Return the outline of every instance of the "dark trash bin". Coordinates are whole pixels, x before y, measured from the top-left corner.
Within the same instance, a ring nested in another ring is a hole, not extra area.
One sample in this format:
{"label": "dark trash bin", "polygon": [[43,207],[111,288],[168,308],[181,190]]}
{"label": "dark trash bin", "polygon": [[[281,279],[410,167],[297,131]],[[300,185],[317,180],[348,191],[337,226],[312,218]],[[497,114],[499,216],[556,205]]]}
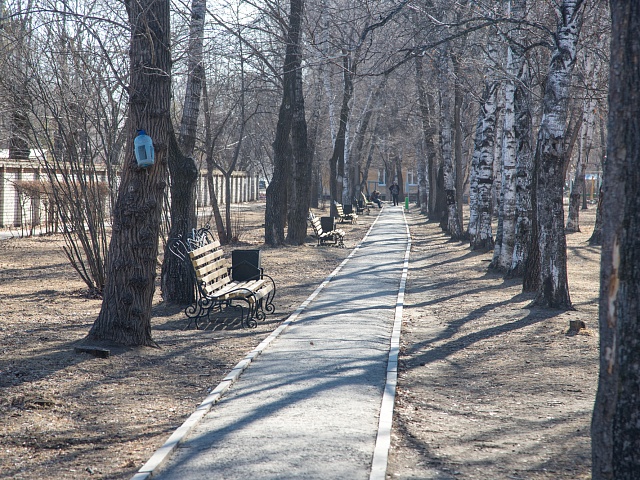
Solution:
{"label": "dark trash bin", "polygon": [[349,215],[353,213],[353,205],[351,204],[344,204],[343,207],[343,212],[345,215]]}
{"label": "dark trash bin", "polygon": [[321,227],[323,232],[330,232],[334,230],[335,228],[335,218],[333,217],[321,217],[320,219]]}
{"label": "dark trash bin", "polygon": [[233,280],[238,282],[259,279],[261,275],[261,263],[260,250],[232,250],[232,268],[231,272]]}

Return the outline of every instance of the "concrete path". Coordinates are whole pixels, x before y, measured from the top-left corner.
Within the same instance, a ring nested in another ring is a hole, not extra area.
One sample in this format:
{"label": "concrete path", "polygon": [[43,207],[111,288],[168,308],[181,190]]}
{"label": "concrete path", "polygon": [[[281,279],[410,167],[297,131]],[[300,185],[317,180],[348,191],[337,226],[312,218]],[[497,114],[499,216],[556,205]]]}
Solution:
{"label": "concrete path", "polygon": [[187,421],[147,463],[133,479],[139,480],[151,477],[163,479],[384,479],[389,445],[404,286],[409,250],[409,234],[401,207],[385,207],[363,241],[294,314],[275,332],[241,362]]}

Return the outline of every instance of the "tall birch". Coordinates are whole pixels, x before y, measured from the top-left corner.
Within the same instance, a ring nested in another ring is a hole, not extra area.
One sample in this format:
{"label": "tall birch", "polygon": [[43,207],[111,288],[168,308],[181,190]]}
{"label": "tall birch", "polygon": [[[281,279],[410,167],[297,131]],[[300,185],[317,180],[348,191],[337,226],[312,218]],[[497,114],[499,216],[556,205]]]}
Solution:
{"label": "tall birch", "polygon": [[551,308],[572,309],[567,278],[567,260],[563,202],[565,154],[564,146],[571,74],[576,61],[577,47],[582,20],[584,0],[565,0],[556,7],[557,24],[556,41],[549,67],[543,102],[543,114],[536,144],[535,160],[538,165],[536,169],[536,187],[539,264],[539,283],[533,305]]}

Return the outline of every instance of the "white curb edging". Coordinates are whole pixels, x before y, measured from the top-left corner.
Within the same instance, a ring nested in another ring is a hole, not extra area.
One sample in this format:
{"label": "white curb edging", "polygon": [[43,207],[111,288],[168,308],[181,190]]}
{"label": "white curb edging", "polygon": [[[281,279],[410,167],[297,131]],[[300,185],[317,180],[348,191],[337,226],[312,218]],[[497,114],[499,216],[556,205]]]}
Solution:
{"label": "white curb edging", "polygon": [[411,237],[409,227],[403,210],[407,239],[407,247],[405,253],[403,266],[398,295],[396,303],[394,323],[391,338],[386,380],[381,407],[378,430],[371,469],[370,480],[385,480],[391,441],[391,433],[398,373],[398,361],[404,300],[404,295],[408,273],[408,269],[411,246]]}

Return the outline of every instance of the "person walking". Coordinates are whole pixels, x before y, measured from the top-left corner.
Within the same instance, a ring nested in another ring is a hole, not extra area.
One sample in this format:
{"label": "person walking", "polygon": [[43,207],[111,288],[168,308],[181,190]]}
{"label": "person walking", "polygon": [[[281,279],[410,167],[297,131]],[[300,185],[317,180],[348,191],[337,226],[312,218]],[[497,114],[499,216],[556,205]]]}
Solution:
{"label": "person walking", "polygon": [[389,189],[392,196],[392,198],[394,206],[398,206],[399,204],[398,198],[400,190],[397,181],[394,181],[392,185],[391,185]]}

